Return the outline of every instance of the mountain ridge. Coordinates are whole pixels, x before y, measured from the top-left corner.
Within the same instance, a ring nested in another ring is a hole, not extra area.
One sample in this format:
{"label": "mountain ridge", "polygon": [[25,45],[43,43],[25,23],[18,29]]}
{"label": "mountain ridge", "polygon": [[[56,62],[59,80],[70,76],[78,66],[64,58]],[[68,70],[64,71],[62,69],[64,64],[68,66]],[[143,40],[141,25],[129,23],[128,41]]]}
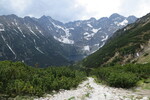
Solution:
{"label": "mountain ridge", "polygon": [[[0,60],[19,60],[25,62],[30,65],[34,65],[32,64],[32,60],[35,64],[40,62],[43,66],[52,65],[59,65],[67,64],[71,61],[76,61],[80,60],[84,57],[85,57],[94,52],[103,46],[108,38],[111,37],[114,32],[119,29],[133,22],[137,19],[136,18],[130,22],[126,22],[127,18],[125,17],[119,17],[122,15],[117,15],[113,21],[108,18],[102,18],[98,20],[94,18],[90,18],[89,20],[77,21],[67,23],[63,23],[52,18],[48,16],[42,16],[42,17],[38,19],[36,18],[32,18],[28,16],[22,18],[13,14],[11,15],[5,16],[7,15],[0,16],[0,24],[1,22],[0,31],[0,39],[1,43],[0,48],[1,46],[0,53]],[[59,62],[59,61],[55,61],[55,58],[60,58],[59,59],[61,63],[56,63]],[[41,58],[43,59],[41,63]]]}
{"label": "mountain ridge", "polygon": [[[148,14],[143,17],[138,19],[135,23],[127,25],[127,26],[119,30],[115,33],[114,34],[106,43],[103,47],[93,54],[84,59],[82,63],[84,65],[82,66],[91,67],[98,67],[108,65],[120,64],[133,63],[138,63],[138,58],[145,55],[144,54],[147,52],[143,52],[143,51],[146,45],[147,47],[149,42],[148,42],[150,38],[150,33],[149,35],[150,29],[149,27],[150,23],[150,14]],[[144,61],[143,63],[145,63]]]}

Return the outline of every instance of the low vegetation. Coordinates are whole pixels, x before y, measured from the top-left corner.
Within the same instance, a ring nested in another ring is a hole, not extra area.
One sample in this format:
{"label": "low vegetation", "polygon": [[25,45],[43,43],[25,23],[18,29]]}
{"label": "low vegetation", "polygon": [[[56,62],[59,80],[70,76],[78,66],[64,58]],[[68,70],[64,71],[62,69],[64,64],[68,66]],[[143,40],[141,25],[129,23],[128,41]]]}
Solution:
{"label": "low vegetation", "polygon": [[108,67],[102,67],[85,70],[81,69],[83,70],[72,69],[75,67],[58,67],[38,68],[28,66],[21,62],[1,61],[0,64],[0,100],[2,96],[2,98],[6,98],[20,96],[43,96],[43,94],[48,93],[52,93],[53,90],[58,91],[61,89],[65,89],[76,88],[80,82],[84,80],[85,79],[87,75],[95,75],[98,80],[99,81],[103,82],[108,85],[113,87],[130,88],[136,86],[138,82],[144,81],[146,85],[150,77],[150,64],[128,64],[123,66],[119,65],[112,66]]}
{"label": "low vegetation", "polygon": [[2,61],[1,63],[0,61],[0,95],[4,95],[7,97],[14,97],[18,95],[28,95],[41,96],[45,93],[49,93],[53,91],[54,90],[56,91],[60,89],[69,89],[77,86],[85,77],[85,73],[74,69],[72,69],[69,67],[56,67],[40,68],[36,68],[28,66],[21,62]]}
{"label": "low vegetation", "polygon": [[126,64],[128,65],[120,66],[122,65],[117,65],[109,67],[105,67],[93,69],[91,72],[91,74],[96,76],[98,80],[100,80],[105,83],[109,85],[109,86],[118,87],[125,88],[129,88],[133,87],[137,85],[138,81],[142,80],[146,80],[150,78],[150,64]]}

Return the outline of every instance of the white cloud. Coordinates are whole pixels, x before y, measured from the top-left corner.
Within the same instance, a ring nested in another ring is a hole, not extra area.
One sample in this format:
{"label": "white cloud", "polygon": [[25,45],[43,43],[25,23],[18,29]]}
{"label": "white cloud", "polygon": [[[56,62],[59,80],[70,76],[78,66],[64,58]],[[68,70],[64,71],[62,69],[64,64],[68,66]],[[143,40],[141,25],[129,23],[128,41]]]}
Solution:
{"label": "white cloud", "polygon": [[66,22],[66,21],[70,21],[82,19],[88,19],[91,17],[95,17],[98,19],[102,17],[110,16],[113,13],[117,13],[121,14],[125,16],[134,15],[138,17],[140,17],[150,12],[150,0],[0,0],[0,15],[9,14],[17,14],[17,15],[22,17],[24,16],[31,15],[29,16],[39,17],[43,15],[47,15],[52,17],[55,19]]}
{"label": "white cloud", "polygon": [[24,12],[25,8],[26,10],[27,8],[29,5],[30,3],[31,5],[31,0],[11,0],[9,1],[12,9],[17,12],[20,13]]}
{"label": "white cloud", "polygon": [[143,17],[141,16],[145,15],[150,12],[150,0],[122,0],[122,4],[120,8],[120,12],[118,12],[126,16],[130,15],[134,15],[138,17]]}
{"label": "white cloud", "polygon": [[94,17],[98,18],[111,15],[112,13],[116,13],[119,12],[120,4],[121,6],[121,1],[119,0],[76,0],[76,3],[81,6],[85,8],[87,10],[85,10],[87,14],[88,15],[86,15],[81,18],[89,18],[89,15]]}
{"label": "white cloud", "polygon": [[142,1],[139,5],[138,11],[134,14],[140,17],[150,12],[150,0],[142,0]]}

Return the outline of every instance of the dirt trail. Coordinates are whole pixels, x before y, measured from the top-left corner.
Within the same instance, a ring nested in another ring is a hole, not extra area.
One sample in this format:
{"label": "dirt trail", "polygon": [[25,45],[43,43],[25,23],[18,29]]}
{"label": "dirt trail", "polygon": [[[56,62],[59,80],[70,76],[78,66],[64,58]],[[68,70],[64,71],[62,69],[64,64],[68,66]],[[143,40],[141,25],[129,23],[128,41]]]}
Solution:
{"label": "dirt trail", "polygon": [[150,100],[150,94],[148,90],[148,94],[143,94],[143,92],[140,93],[140,92],[135,93],[129,90],[127,90],[119,88],[114,88],[103,85],[101,85],[97,84],[94,80],[94,78],[89,77],[88,79],[81,84],[74,90],[63,90],[56,94],[52,95],[46,95],[46,97],[43,97],[35,99],[36,100]]}

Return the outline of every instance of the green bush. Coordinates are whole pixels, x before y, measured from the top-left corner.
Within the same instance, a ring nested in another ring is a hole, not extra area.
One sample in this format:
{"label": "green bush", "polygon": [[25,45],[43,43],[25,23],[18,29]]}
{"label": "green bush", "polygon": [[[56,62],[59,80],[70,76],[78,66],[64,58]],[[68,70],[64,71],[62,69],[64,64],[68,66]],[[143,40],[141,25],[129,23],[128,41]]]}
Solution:
{"label": "green bush", "polygon": [[77,70],[73,69],[70,67],[57,67],[39,68],[34,68],[26,65],[21,62],[2,61],[0,63],[0,94],[4,94],[9,96],[26,95],[31,95],[42,96],[44,93],[51,92],[54,90],[65,89],[69,89],[73,87],[75,87],[84,79],[86,75],[84,72]]}
{"label": "green bush", "polygon": [[111,86],[115,87],[128,88],[135,86],[136,86],[136,84],[138,80],[137,76],[135,74],[131,73],[111,73],[107,80],[108,84]]}
{"label": "green bush", "polygon": [[128,64],[121,66],[123,65],[117,65],[106,67],[102,67],[93,69],[90,74],[96,76],[98,80],[102,81],[111,86],[116,87],[129,88],[137,85],[135,84],[140,80],[146,79],[150,78],[150,63],[146,63],[148,64]]}

